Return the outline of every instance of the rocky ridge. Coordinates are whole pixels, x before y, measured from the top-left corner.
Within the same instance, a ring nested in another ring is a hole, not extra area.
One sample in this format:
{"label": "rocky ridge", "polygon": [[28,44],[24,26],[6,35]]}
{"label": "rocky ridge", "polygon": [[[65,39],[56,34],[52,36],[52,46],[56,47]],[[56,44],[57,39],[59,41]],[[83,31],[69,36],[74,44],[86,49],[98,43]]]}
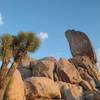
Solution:
{"label": "rocky ridge", "polygon": [[100,74],[97,68],[96,64],[97,60],[95,52],[93,47],[89,39],[85,33],[73,30],[69,30],[65,32],[65,35],[68,40],[71,51],[73,57],[69,59],[64,58],[60,58],[60,60],[58,61],[53,57],[46,57],[42,59],[38,60],[32,60],[27,61],[27,65],[23,60],[23,64],[19,66],[17,70],[14,74],[10,84],[7,89],[6,92],[4,100],[100,100]]}

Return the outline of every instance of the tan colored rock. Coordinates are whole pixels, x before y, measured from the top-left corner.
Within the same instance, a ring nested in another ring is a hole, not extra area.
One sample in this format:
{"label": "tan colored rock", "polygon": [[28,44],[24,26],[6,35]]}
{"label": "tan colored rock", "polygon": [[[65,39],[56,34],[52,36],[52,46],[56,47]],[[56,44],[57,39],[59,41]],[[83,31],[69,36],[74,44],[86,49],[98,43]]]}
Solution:
{"label": "tan colored rock", "polygon": [[56,84],[59,84],[60,92],[61,90],[61,95],[62,99],[67,100],[84,100],[83,94],[83,90],[81,86],[73,84],[63,82],[59,82]]}
{"label": "tan colored rock", "polygon": [[96,62],[97,61],[96,54],[92,45],[91,42],[86,34],[82,32],[73,30],[69,30],[65,32],[66,37],[68,40],[72,55],[74,56],[72,57],[75,57],[79,55],[80,56],[86,56],[90,57],[90,59],[94,62]]}
{"label": "tan colored rock", "polygon": [[30,63],[30,68],[32,69],[33,66],[37,64],[38,60],[32,60]]}
{"label": "tan colored rock", "polygon": [[50,56],[51,57],[45,57],[41,59],[38,60],[43,61],[45,60],[47,61],[51,61],[55,63],[56,63],[56,59],[54,57]]}
{"label": "tan colored rock", "polygon": [[59,98],[57,99],[61,98],[60,91],[57,84],[54,83],[51,79],[44,77],[34,77],[30,78],[26,80],[25,80],[24,84],[25,83],[26,98],[28,100],[34,100],[39,97],[52,99],[55,98]]}
{"label": "tan colored rock", "polygon": [[[78,71],[79,71],[80,75],[82,77],[83,81],[81,82],[82,83],[82,85],[86,84],[85,85],[88,84],[87,86],[82,86],[85,87],[86,90],[92,90],[93,91],[93,90],[96,90],[96,85],[92,77],[88,74],[87,70],[81,67],[78,67]],[[83,83],[82,83],[83,82]]]}
{"label": "tan colored rock", "polygon": [[69,83],[74,83],[79,84],[80,83],[82,79],[81,79],[80,75],[74,65],[73,65],[67,60],[63,58],[61,58],[58,63],[58,67],[56,69],[57,75],[60,81],[66,82]]}
{"label": "tan colored rock", "polygon": [[32,65],[31,64],[32,72],[32,76],[37,77],[47,77],[53,80],[54,80],[53,75],[55,68],[55,61],[50,59],[49,57],[48,59],[46,58],[38,61]]}
{"label": "tan colored rock", "polygon": [[93,91],[92,87],[91,86],[87,81],[83,80],[80,82],[80,84],[83,88],[85,91]]}
{"label": "tan colored rock", "polygon": [[55,63],[57,62],[55,58],[51,56],[49,57],[45,57],[41,59],[37,60],[32,60],[30,63],[30,68],[31,68],[39,62],[37,61],[45,61],[43,60],[47,61],[51,61]]}
{"label": "tan colored rock", "polygon": [[20,73],[17,69],[14,73],[14,75],[13,75],[11,80],[7,88],[5,94],[5,96],[4,100],[25,100],[25,98],[24,94],[25,96],[24,91],[24,84],[21,77]]}
{"label": "tan colored rock", "polygon": [[70,62],[74,64],[78,70],[79,67],[82,67],[85,71],[87,74],[85,76],[88,74],[88,75],[92,78],[96,85],[96,87],[100,87],[100,74],[96,66],[96,64],[92,63],[89,57],[85,56],[79,56],[75,57],[71,59],[70,58]]}

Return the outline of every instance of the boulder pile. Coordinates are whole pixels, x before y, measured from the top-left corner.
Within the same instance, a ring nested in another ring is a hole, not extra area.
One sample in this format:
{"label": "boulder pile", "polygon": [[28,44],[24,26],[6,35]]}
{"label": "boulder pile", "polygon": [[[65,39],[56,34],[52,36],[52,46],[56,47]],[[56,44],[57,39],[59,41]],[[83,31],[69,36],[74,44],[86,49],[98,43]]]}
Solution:
{"label": "boulder pile", "polygon": [[65,35],[69,43],[70,49],[73,57],[69,59],[64,58],[60,58],[60,60],[58,61],[53,57],[46,57],[42,59],[36,60],[27,61],[26,67],[23,60],[23,63],[17,70],[14,74],[11,82],[7,89],[7,91],[5,95],[5,100],[100,100],[100,74],[98,70],[96,65],[97,61],[96,55],[93,47],[89,39],[85,33],[73,30],[69,30],[65,32]]}

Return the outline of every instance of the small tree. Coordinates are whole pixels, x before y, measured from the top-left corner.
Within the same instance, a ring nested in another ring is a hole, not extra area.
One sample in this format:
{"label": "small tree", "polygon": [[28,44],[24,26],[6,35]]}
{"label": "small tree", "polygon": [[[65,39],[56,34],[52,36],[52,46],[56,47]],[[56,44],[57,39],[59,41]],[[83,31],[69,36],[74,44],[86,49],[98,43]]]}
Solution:
{"label": "small tree", "polygon": [[[1,59],[3,63],[0,70],[0,75],[4,77],[2,79],[1,77],[0,86],[0,100],[3,100],[3,98],[6,88],[8,84],[8,83],[10,80],[17,67],[21,61],[23,57],[25,57],[28,53],[29,52],[34,52],[38,49],[40,45],[40,41],[38,37],[34,34],[36,33],[30,32],[21,32],[16,36],[12,36],[8,34],[6,35],[1,36],[1,40],[0,43],[1,43],[0,47]],[[9,67],[9,71],[7,67],[7,66],[9,62],[10,58],[13,58],[14,60],[10,68]],[[5,40],[7,41],[5,43],[4,39]],[[5,69],[6,69],[6,71],[2,70]],[[6,38],[3,37],[9,37],[5,39]]]}

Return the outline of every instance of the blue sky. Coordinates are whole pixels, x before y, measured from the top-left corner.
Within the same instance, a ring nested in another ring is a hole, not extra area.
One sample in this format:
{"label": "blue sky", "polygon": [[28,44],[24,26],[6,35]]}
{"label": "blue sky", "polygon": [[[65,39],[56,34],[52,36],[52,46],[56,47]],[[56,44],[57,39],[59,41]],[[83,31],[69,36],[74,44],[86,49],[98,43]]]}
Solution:
{"label": "blue sky", "polygon": [[0,35],[7,32],[12,34],[16,34],[21,31],[30,31],[37,32],[35,33],[39,36],[42,36],[43,34],[43,40],[39,50],[34,54],[32,55],[34,59],[35,58],[41,58],[47,56],[54,56],[57,58],[63,57],[67,58],[71,57],[71,56],[68,43],[65,37],[65,36],[64,32],[69,29],[74,29],[88,33],[88,35],[91,40],[96,51],[100,51],[100,6],[100,0],[0,0]]}

